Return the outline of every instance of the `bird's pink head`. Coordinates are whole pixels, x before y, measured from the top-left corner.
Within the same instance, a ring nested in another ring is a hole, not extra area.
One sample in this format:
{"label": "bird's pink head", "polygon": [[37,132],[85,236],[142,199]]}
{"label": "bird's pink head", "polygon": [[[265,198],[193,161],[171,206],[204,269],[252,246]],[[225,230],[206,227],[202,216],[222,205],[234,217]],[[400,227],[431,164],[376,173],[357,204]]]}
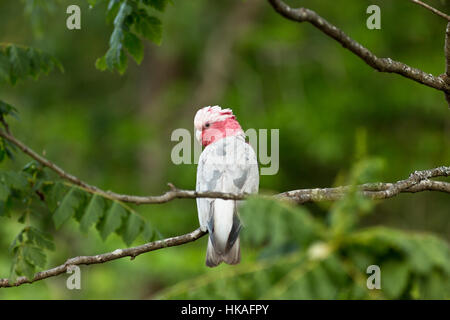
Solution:
{"label": "bird's pink head", "polygon": [[194,120],[194,124],[196,132],[196,138],[203,146],[207,146],[212,143],[226,137],[231,136],[245,135],[241,127],[237,121],[231,109],[223,109],[219,106],[208,106],[197,111]]}

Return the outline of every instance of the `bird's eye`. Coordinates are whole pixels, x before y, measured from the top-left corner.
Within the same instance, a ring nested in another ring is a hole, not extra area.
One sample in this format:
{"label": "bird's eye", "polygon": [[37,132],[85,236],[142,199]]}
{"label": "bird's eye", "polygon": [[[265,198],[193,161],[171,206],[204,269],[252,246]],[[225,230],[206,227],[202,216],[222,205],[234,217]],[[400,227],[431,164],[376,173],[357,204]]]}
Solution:
{"label": "bird's eye", "polygon": [[205,128],[209,128],[210,127],[210,123],[206,123],[205,126]]}

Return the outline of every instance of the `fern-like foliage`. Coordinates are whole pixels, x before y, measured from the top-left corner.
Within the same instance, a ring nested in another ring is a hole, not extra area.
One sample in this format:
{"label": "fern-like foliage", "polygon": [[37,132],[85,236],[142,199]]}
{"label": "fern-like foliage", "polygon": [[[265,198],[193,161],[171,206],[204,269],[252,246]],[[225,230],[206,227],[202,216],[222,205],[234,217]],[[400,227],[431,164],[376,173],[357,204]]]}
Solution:
{"label": "fern-like foliage", "polygon": [[14,85],[20,80],[24,80],[28,78],[32,78],[36,80],[42,75],[46,75],[56,69],[63,71],[63,68],[60,62],[53,56],[38,49],[10,44],[0,44],[0,82],[7,83]]}
{"label": "fern-like foliage", "polygon": [[9,279],[11,282],[15,282],[18,276],[24,276],[28,279],[32,279],[38,268],[45,268],[47,258],[46,255],[45,250],[54,250],[55,248],[52,238],[48,234],[44,233],[36,228],[31,226],[27,226],[18,234],[11,244],[9,250],[13,258],[12,261]]}
{"label": "fern-like foliage", "polygon": [[[116,70],[120,73],[123,74],[127,68],[128,63],[127,52],[135,60],[137,64],[141,64],[144,54],[144,49],[143,38],[159,45],[162,37],[162,23],[157,17],[150,14],[152,8],[163,12],[169,0],[110,0],[108,3],[106,16],[108,21],[113,21],[114,28],[109,41],[109,48],[105,55],[97,60],[96,67],[102,71],[107,69],[111,71]],[[93,6],[102,1],[91,0],[90,3]]]}
{"label": "fern-like foliage", "polygon": [[54,245],[50,237],[33,225],[33,217],[38,216],[51,216],[55,228],[59,228],[70,219],[75,219],[79,224],[80,230],[86,234],[94,225],[102,239],[106,240],[110,234],[115,233],[121,236],[125,244],[130,246],[140,234],[145,242],[155,240],[156,233],[152,225],[141,216],[131,207],[121,202],[105,198],[97,194],[91,194],[80,187],[57,179],[37,162],[32,161],[19,172],[6,170],[0,171],[0,216],[12,218],[24,224],[24,228],[16,237],[11,244],[10,251],[12,258],[11,277],[12,281],[18,276],[24,275],[30,280],[39,268],[45,267],[46,259],[46,250],[54,249]]}
{"label": "fern-like foliage", "polygon": [[[100,70],[118,71],[121,75],[126,71],[128,64],[128,55],[132,57],[138,65],[142,62],[144,55],[144,41],[147,40],[158,45],[161,43],[162,35],[162,25],[161,21],[154,13],[164,11],[170,0],[86,0],[91,9],[106,3],[105,8],[106,21],[113,24],[113,31],[109,40],[109,46],[104,56],[98,58],[95,65]],[[58,2],[54,0],[23,0],[25,7],[25,12],[31,19],[33,29],[38,36],[42,33],[42,21],[46,18],[46,13],[55,11]],[[14,82],[15,78],[13,77],[9,80]],[[0,68],[0,81],[2,76]]]}

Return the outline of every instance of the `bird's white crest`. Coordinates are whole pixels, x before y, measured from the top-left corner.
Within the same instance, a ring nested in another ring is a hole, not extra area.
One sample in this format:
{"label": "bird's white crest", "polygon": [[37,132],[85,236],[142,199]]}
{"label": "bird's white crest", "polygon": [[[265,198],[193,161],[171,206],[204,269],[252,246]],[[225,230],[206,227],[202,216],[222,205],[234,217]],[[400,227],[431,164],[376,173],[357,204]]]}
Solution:
{"label": "bird's white crest", "polygon": [[206,122],[215,123],[213,122],[223,121],[229,118],[235,117],[232,110],[228,108],[224,109],[217,105],[215,106],[208,106],[198,110],[195,116],[194,121],[194,125],[197,130],[201,130]]}

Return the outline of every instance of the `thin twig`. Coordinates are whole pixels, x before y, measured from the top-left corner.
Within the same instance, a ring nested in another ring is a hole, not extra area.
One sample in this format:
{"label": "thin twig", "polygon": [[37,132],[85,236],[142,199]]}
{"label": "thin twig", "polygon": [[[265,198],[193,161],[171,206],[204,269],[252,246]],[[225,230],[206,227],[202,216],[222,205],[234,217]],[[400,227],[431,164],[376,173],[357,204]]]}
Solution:
{"label": "thin twig", "polygon": [[450,16],[444,13],[429,5],[419,0],[410,0],[410,1],[423,7],[429,10],[435,14],[445,19],[450,22]]}

